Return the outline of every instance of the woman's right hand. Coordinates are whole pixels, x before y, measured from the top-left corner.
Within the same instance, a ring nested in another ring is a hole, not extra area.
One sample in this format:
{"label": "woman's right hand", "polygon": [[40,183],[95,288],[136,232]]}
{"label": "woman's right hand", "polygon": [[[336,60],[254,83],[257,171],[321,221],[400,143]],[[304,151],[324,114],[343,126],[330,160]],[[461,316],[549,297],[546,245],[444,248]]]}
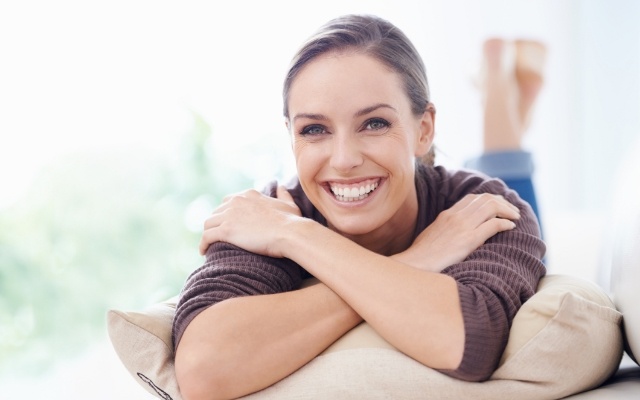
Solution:
{"label": "woman's right hand", "polygon": [[300,217],[301,213],[290,194],[284,186],[277,186],[277,199],[267,196],[255,190],[248,190],[244,192],[226,197],[223,201],[206,220],[199,248],[201,255],[205,255],[208,248],[212,243],[220,241],[230,243],[250,252],[278,258],[284,257],[282,250],[278,248],[279,240],[279,230],[288,229],[287,224]]}
{"label": "woman's right hand", "polygon": [[491,237],[500,232],[514,229],[520,216],[520,210],[501,196],[486,193],[477,195],[472,194],[467,195],[452,207],[440,213],[434,222],[427,227],[415,240],[409,248],[403,252],[394,256],[397,260],[416,268],[435,272],[439,272],[449,266],[462,261]]}

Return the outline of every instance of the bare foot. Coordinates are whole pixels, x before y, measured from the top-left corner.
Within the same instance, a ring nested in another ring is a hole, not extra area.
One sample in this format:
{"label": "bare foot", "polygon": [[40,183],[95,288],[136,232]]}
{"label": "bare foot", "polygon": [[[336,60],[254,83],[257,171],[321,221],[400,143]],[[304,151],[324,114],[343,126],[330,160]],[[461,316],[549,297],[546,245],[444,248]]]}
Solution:
{"label": "bare foot", "polygon": [[529,125],[532,107],[544,83],[543,70],[546,59],[546,48],[541,42],[530,40],[516,40],[514,44],[516,53],[515,62],[515,74],[520,94],[519,109],[520,117],[525,130]]}
{"label": "bare foot", "polygon": [[522,132],[518,106],[519,102],[519,91],[514,72],[515,64],[514,46],[510,42],[497,38],[485,40],[483,47],[483,66],[481,90],[483,91],[484,99],[484,148],[487,152],[510,150],[520,148],[521,136]]}
{"label": "bare foot", "polygon": [[489,71],[494,72],[503,69],[503,63],[507,57],[503,57],[506,48],[508,44],[505,40],[498,38],[492,38],[485,41],[483,47],[483,52],[485,64],[485,68]]}

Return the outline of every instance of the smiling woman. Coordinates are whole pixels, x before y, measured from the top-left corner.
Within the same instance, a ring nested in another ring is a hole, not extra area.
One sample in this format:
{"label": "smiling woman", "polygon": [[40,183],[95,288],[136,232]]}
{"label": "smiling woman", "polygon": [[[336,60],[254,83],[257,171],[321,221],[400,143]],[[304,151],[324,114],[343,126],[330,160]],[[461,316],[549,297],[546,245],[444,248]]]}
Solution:
{"label": "smiling woman", "polygon": [[[176,376],[184,399],[234,398],[265,388],[303,366],[363,320],[396,348],[421,363],[456,378],[475,381],[486,380],[497,366],[506,342],[511,321],[523,302],[532,295],[545,270],[540,260],[544,252],[537,221],[530,207],[500,181],[463,171],[450,171],[423,161],[432,148],[436,110],[430,100],[425,68],[414,46],[398,28],[381,18],[350,14],[329,22],[299,50],[285,81],[284,112],[299,177],[286,188],[272,184],[262,193],[252,190],[226,198],[206,222],[200,249],[207,257],[206,263],[189,277],[182,292],[173,326]],[[322,283],[300,290],[302,278],[315,276]]]}
{"label": "smiling woman", "polygon": [[[289,143],[282,119],[281,84],[290,59],[302,39],[330,17],[355,11],[384,15],[402,28],[425,57],[437,113],[438,164],[456,167],[481,150],[482,116],[478,92],[469,78],[480,64],[480,45],[486,37],[533,38],[549,44],[549,62],[545,68],[545,84],[525,146],[534,153],[536,186],[543,214],[550,272],[569,272],[595,281],[600,248],[598,239],[608,205],[611,182],[619,157],[640,130],[640,57],[640,1],[620,0],[615,7],[601,1],[561,2],[549,0],[427,1],[328,0],[311,9],[293,0],[226,2],[160,2],[153,0],[96,2],[32,0],[24,2],[0,2],[0,221],[0,298],[0,369],[0,386],[7,398],[132,398],[140,393],[114,394],[119,382],[129,379],[120,368],[106,369],[102,352],[94,365],[83,364],[72,372],[65,367],[87,350],[81,343],[102,348],[105,305],[132,308],[157,300],[182,286],[185,275],[200,263],[193,235],[224,194],[251,187],[262,188],[270,179],[288,177],[295,169]],[[179,144],[189,139],[192,110],[211,126],[211,138],[197,143],[200,152],[181,152]]]}
{"label": "smiling woman", "polygon": [[[309,199],[326,219],[332,229],[355,240],[358,235],[364,234],[368,237],[379,229],[395,229],[395,235],[385,232],[375,233],[381,237],[393,237],[393,241],[381,240],[388,249],[369,249],[388,255],[404,250],[406,239],[411,236],[415,224],[411,222],[417,212],[417,201],[414,182],[415,158],[427,153],[433,140],[434,108],[422,96],[419,115],[415,116],[398,74],[370,56],[345,50],[339,53],[330,53],[313,59],[296,75],[288,97],[288,109],[293,122],[290,127],[297,170],[301,185]],[[360,200],[360,191],[364,194],[366,185],[377,189]],[[342,198],[335,195],[330,188],[342,190]]]}

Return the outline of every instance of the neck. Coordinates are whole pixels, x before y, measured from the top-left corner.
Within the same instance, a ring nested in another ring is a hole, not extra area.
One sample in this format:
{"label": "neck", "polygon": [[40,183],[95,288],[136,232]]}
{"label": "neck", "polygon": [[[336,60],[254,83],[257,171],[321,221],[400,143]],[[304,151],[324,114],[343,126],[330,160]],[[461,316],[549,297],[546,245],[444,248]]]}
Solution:
{"label": "neck", "polygon": [[361,235],[343,235],[363,247],[369,250],[382,255],[389,256],[405,251],[413,243],[418,214],[418,204],[416,196],[413,196],[410,203],[397,212],[392,219],[374,231]]}
{"label": "neck", "polygon": [[356,237],[349,237],[349,238],[363,247],[376,253],[387,256],[391,256],[402,252],[409,248],[413,241],[413,231],[415,227],[415,222],[411,225],[411,229],[397,230],[395,234],[391,235],[386,234],[378,235],[376,231],[369,234]]}

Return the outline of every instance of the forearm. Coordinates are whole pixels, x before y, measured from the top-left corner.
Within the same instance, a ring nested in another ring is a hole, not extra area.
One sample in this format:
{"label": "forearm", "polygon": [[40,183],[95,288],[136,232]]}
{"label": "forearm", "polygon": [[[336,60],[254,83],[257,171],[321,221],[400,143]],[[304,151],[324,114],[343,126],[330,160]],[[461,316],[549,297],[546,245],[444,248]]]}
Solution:
{"label": "forearm", "polygon": [[430,367],[450,369],[456,368],[462,358],[464,347],[464,329],[456,282],[451,277],[416,269],[391,258],[376,254],[317,224],[311,223],[301,223],[292,228],[285,242],[289,252],[287,256],[306,268],[339,295],[383,337],[404,353]]}
{"label": "forearm", "polygon": [[280,380],[307,363],[345,333],[361,322],[361,318],[339,297],[325,285],[318,284],[304,289],[271,295],[240,297],[221,302],[200,313],[188,326],[176,351],[176,373],[183,396],[188,400],[199,399],[235,398],[264,388]]}
{"label": "forearm", "polygon": [[390,256],[391,259],[404,264],[408,266],[432,272],[439,272],[448,266],[444,260],[440,261],[434,251],[429,253],[429,257],[425,257],[421,254],[409,248],[406,251]]}

